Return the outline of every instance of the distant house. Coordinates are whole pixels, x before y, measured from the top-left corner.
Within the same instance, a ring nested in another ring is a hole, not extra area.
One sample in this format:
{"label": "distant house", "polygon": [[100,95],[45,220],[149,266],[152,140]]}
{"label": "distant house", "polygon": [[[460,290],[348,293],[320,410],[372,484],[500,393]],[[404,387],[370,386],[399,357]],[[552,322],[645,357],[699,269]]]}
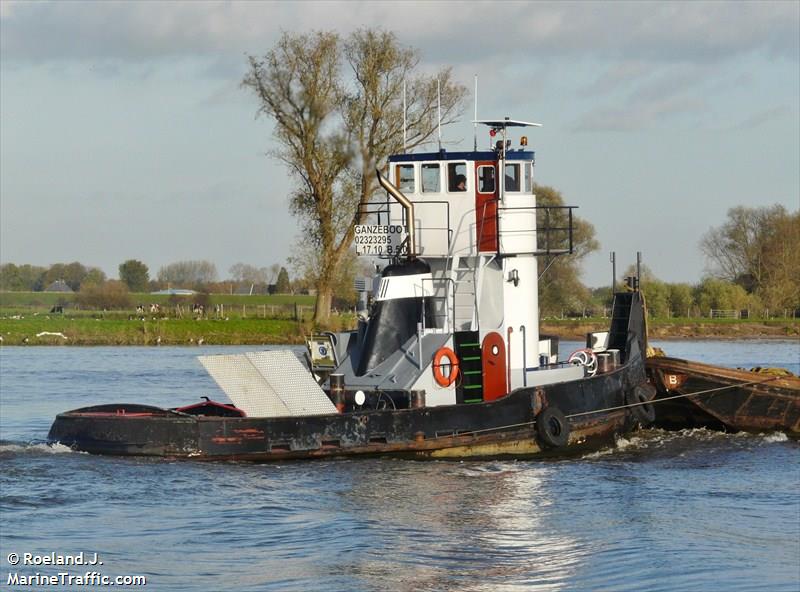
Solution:
{"label": "distant house", "polygon": [[198,293],[194,290],[188,289],[167,289],[151,292],[152,295],[172,295],[187,296],[194,295]]}
{"label": "distant house", "polygon": [[73,293],[74,292],[66,282],[62,280],[56,280],[43,290],[46,292]]}

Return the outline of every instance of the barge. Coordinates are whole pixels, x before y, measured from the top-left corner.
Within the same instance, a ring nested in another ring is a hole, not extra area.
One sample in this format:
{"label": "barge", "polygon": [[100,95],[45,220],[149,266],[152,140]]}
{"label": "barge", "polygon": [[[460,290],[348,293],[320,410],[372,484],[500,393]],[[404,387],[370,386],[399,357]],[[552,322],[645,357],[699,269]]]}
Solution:
{"label": "barge", "polygon": [[794,438],[800,438],[800,378],[784,371],[776,370],[760,372],[720,367],[672,357],[658,356],[647,358],[646,365],[649,376],[657,391],[655,402],[658,410],[658,426],[675,429],[702,427],[727,431],[743,431],[750,432],[781,431]]}

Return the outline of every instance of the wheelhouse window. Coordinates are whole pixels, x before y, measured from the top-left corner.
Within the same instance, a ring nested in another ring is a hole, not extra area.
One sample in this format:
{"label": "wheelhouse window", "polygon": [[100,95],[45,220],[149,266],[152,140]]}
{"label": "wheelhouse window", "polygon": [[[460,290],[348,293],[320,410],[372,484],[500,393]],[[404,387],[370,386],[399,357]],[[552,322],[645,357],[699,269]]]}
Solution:
{"label": "wheelhouse window", "polygon": [[520,163],[505,163],[505,192],[520,192]]}
{"label": "wheelhouse window", "polygon": [[466,190],[467,179],[466,174],[466,162],[461,162],[459,163],[448,163],[447,167],[448,173],[448,192],[465,192]]}
{"label": "wheelhouse window", "polygon": [[524,172],[523,183],[523,191],[526,193],[532,193],[532,163],[525,163],[522,168]]}
{"label": "wheelhouse window", "polygon": [[478,166],[478,175],[479,193],[495,193],[495,166],[485,166]]}
{"label": "wheelhouse window", "polygon": [[397,180],[397,186],[402,192],[413,193],[415,190],[415,168],[413,164],[403,164],[397,166],[396,170]]}
{"label": "wheelhouse window", "polygon": [[422,187],[422,193],[436,193],[441,191],[440,172],[440,165],[437,163],[426,163],[422,165],[421,175]]}

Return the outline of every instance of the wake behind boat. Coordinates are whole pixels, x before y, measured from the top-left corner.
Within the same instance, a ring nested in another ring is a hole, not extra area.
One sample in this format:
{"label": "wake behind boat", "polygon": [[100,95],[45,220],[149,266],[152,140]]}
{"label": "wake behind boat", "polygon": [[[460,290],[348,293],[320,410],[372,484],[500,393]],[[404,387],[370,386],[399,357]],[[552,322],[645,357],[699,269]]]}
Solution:
{"label": "wake behind boat", "polygon": [[389,157],[388,178],[378,173],[386,198],[366,205],[369,223],[356,227],[356,252],[388,262],[374,283],[371,306],[354,332],[312,337],[306,365],[288,350],[201,357],[202,363],[234,404],[207,401],[173,409],[127,404],[98,405],[58,414],[48,438],[91,453],[210,459],[268,460],[385,454],[424,458],[514,457],[582,449],[606,442],[618,433],[652,421],[654,392],[645,375],[645,312],[637,278],[630,278],[627,291],[615,294],[609,332],[589,346],[560,361],[557,339],[539,335],[538,258],[572,253],[572,207],[537,206],[533,183],[534,157],[523,135],[513,149],[510,133],[536,124],[506,118],[476,122],[489,127],[490,150],[404,154]]}

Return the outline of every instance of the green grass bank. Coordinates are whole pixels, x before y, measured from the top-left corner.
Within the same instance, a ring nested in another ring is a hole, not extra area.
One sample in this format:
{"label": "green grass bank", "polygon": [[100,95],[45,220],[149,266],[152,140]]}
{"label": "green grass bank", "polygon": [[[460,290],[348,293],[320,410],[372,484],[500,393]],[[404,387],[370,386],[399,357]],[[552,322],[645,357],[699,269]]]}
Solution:
{"label": "green grass bank", "polygon": [[[211,295],[202,314],[192,310],[191,298],[176,299],[161,295],[132,294],[131,301],[144,307],[144,313],[135,309],[118,311],[82,310],[76,306],[73,294],[4,292],[0,296],[0,336],[2,345],[192,345],[201,344],[230,345],[301,344],[314,328],[312,324],[314,297],[306,295]],[[691,339],[800,338],[800,319],[738,319],[672,318],[648,320],[649,336],[654,339]],[[588,332],[608,330],[609,320],[601,318],[579,318],[575,319],[545,319],[541,325],[541,333],[557,335],[561,338],[582,341]],[[356,326],[353,313],[333,314],[328,330],[344,330]],[[50,312],[58,305],[63,306],[63,312]],[[151,312],[150,306],[159,304],[158,312]]]}

